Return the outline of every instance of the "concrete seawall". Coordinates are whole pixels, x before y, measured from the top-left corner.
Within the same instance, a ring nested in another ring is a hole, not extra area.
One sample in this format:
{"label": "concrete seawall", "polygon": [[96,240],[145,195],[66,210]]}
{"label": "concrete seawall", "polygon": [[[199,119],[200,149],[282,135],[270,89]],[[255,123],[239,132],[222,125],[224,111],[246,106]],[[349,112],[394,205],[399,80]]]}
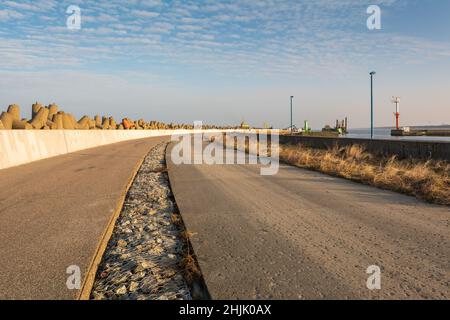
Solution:
{"label": "concrete seawall", "polygon": [[[14,130],[0,130],[0,170],[40,160],[87,149],[124,141],[176,134],[188,134],[194,132],[190,130],[71,130],[46,130],[36,131]],[[395,155],[401,158],[436,159],[450,161],[450,143],[442,142],[412,141],[378,140],[337,138],[290,136],[281,135],[280,144],[302,144],[308,147],[327,149],[337,145],[343,147],[356,144],[364,146],[366,150],[372,153],[387,156]],[[203,130],[203,132],[217,132],[217,130]],[[240,130],[229,130],[239,132]]]}
{"label": "concrete seawall", "polygon": [[388,156],[397,156],[402,159],[407,158],[445,160],[450,162],[450,143],[446,142],[442,142],[393,140],[377,140],[363,139],[341,138],[315,137],[291,136],[280,136],[280,143],[287,144],[301,144],[309,147],[325,149],[330,148],[336,145],[342,147],[358,144],[364,146],[368,152],[379,155]]}
{"label": "concrete seawall", "polygon": [[[168,136],[174,134],[188,134],[194,132],[191,130],[93,130],[47,130],[36,131],[14,130],[0,130],[0,169],[3,169],[20,165],[43,159],[49,158],[82,150],[124,141],[161,136]],[[205,133],[210,130],[204,130]]]}

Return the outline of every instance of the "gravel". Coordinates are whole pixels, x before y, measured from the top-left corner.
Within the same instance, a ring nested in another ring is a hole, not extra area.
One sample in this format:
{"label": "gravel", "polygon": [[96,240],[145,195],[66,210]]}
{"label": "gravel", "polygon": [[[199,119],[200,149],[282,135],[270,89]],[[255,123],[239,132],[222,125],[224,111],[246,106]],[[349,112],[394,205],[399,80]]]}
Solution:
{"label": "gravel", "polygon": [[173,221],[180,221],[177,209],[172,196],[166,171],[165,156],[166,143],[162,143],[151,150],[145,159],[128,193],[123,207],[97,273],[96,279],[90,297],[97,300],[113,299],[136,300],[188,300],[192,299],[189,285],[185,278],[185,273],[181,265],[186,249],[186,240],[180,235],[184,228]]}

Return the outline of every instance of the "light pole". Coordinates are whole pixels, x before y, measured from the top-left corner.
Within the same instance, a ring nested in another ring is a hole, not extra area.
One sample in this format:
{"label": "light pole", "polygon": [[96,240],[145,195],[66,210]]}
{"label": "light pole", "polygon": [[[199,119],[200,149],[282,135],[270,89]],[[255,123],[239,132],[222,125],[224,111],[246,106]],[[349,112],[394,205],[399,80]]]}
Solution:
{"label": "light pole", "polygon": [[293,100],[294,96],[290,96],[290,125],[291,135],[293,132]]}
{"label": "light pole", "polygon": [[374,105],[373,88],[373,77],[376,73],[377,72],[373,71],[371,73],[370,71],[371,81],[371,139],[373,139],[374,135]]}

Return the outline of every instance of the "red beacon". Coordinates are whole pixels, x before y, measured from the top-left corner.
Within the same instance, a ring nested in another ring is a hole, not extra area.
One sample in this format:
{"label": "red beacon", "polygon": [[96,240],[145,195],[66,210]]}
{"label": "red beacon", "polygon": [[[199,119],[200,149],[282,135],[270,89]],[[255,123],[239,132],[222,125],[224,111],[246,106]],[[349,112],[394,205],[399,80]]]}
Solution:
{"label": "red beacon", "polygon": [[393,97],[392,101],[396,108],[395,110],[396,110],[394,114],[396,118],[396,129],[399,130],[399,126],[400,110],[400,98],[398,97]]}

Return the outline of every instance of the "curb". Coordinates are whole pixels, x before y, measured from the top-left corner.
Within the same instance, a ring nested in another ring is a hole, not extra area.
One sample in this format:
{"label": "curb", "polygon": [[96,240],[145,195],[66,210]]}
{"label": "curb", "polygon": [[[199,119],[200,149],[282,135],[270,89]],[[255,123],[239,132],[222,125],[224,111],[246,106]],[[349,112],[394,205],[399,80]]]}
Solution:
{"label": "curb", "polygon": [[[101,262],[106,249],[113,232],[116,222],[120,215],[127,194],[136,176],[144,161],[148,154],[147,152],[138,162],[134,168],[123,193],[122,194],[119,199],[115,210],[106,228],[98,245],[93,258],[90,263],[86,276],[84,280],[81,288],[76,300],[90,300],[90,296],[94,283],[98,268]],[[157,145],[152,146],[150,150],[154,148]]]}

